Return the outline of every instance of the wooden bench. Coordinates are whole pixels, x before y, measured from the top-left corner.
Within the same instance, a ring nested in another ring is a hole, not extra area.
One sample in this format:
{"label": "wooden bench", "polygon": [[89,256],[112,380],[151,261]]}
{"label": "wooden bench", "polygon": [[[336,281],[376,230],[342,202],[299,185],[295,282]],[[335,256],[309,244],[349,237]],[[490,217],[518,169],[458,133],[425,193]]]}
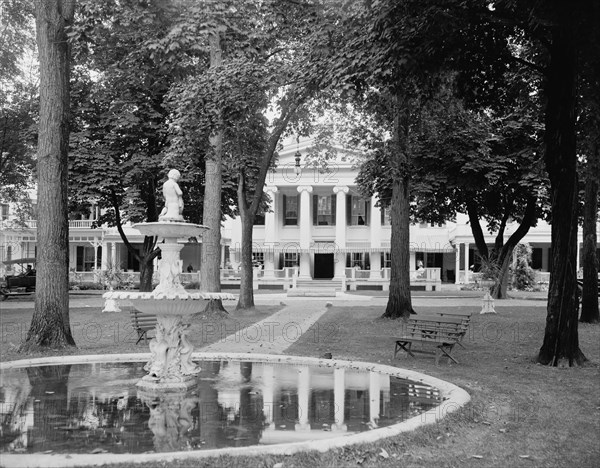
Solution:
{"label": "wooden bench", "polygon": [[464,334],[459,340],[457,344],[463,348],[466,347],[462,343],[463,339],[467,332],[471,321],[472,312],[467,311],[458,309],[454,310],[447,311],[441,310],[434,315],[439,315],[443,317],[460,317],[463,322],[462,322],[464,329]]}
{"label": "wooden bench", "polygon": [[[458,362],[451,354],[454,347],[462,338],[466,332],[462,317],[445,317],[438,315],[419,315],[416,317],[411,317],[408,321],[406,334],[396,339],[395,344],[394,358],[396,358],[398,352],[402,350],[406,352],[409,356],[415,357],[414,353],[434,354],[436,357],[436,365],[439,365],[439,359],[444,356],[458,364]],[[421,343],[422,349],[415,349],[412,347],[413,343]],[[423,348],[429,345],[433,345],[435,349],[432,351]]]}
{"label": "wooden bench", "polygon": [[157,320],[156,315],[151,314],[143,313],[132,307],[130,310],[130,315],[132,326],[137,333],[138,337],[136,345],[143,339],[146,344],[148,343],[148,332],[154,330],[156,326]]}

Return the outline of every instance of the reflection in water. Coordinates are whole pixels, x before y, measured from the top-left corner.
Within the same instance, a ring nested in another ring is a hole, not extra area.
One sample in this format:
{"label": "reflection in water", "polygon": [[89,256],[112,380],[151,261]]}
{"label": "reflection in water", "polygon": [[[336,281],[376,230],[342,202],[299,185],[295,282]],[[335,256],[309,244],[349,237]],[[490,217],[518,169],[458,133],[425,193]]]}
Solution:
{"label": "reflection in water", "polygon": [[441,401],[437,389],[408,380],[377,373],[340,368],[231,361],[204,361],[196,385],[186,391],[143,391],[135,386],[144,372],[142,363],[102,363],[36,367],[4,370],[0,375],[0,452],[31,453],[50,450],[56,453],[87,453],[92,452],[135,453],[209,449],[314,440],[354,433],[397,423],[438,405]]}

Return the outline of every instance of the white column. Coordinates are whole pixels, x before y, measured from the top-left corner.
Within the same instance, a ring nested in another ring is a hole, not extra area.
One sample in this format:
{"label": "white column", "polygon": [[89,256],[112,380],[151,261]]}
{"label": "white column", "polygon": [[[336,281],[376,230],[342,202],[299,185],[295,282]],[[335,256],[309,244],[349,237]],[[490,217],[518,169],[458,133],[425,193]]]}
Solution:
{"label": "white column", "polygon": [[308,366],[303,366],[298,369],[298,424],[295,425],[295,430],[310,431],[310,425],[308,417],[309,413],[310,383],[310,371]]}
{"label": "white column", "polygon": [[371,264],[370,279],[381,280],[381,210],[376,204],[378,200],[375,195],[371,197],[371,204],[370,227],[371,247],[372,251],[371,256]]}
{"label": "white column", "polygon": [[101,258],[101,270],[105,270],[107,269],[108,259],[108,245],[106,241],[102,237],[102,241],[101,245],[102,249]]}
{"label": "white column", "polygon": [[469,275],[470,270],[469,267],[470,267],[469,262],[469,243],[465,242],[464,246],[465,246],[464,258],[465,272],[464,279],[465,277],[465,284],[468,284],[470,280]]}
{"label": "white column", "polygon": [[263,384],[262,388],[263,398],[263,413],[265,418],[265,422],[269,428],[273,429],[275,428],[274,417],[274,408],[275,404],[274,391],[274,385],[275,381],[274,368],[273,364],[263,364]]}
{"label": "white column", "polygon": [[381,388],[380,381],[380,374],[372,371],[369,371],[369,392],[370,406],[369,404],[370,411],[369,415],[370,423],[376,427],[380,416],[380,392]]}
{"label": "white column", "polygon": [[299,277],[303,279],[311,279],[310,262],[310,255],[309,251],[312,234],[312,220],[310,215],[311,199],[310,195],[313,190],[312,186],[298,186],[297,189],[300,194],[300,248],[302,251],[300,255],[300,273]]}
{"label": "white column", "polygon": [[98,247],[102,245],[102,240],[99,240],[96,236],[93,241],[89,243],[91,243],[94,249],[94,271],[97,267],[98,261]]}
{"label": "white column", "polygon": [[[77,247],[74,243],[70,242],[69,243],[69,267],[76,271],[77,267],[77,254],[76,256],[77,250],[76,252]],[[19,258],[15,256],[14,243],[13,245],[13,249],[12,256],[13,254],[13,258]]]}
{"label": "white column", "polygon": [[346,431],[347,427],[344,423],[345,397],[345,368],[334,368],[334,419],[335,421],[331,426],[332,431]]}
{"label": "white column", "polygon": [[333,191],[336,195],[336,216],[335,239],[335,247],[336,251],[335,258],[334,278],[340,279],[345,277],[345,268],[346,264],[345,260],[346,234],[346,207],[347,199],[346,195],[349,191],[349,186],[333,186]]}
{"label": "white column", "polygon": [[460,274],[459,276],[460,264],[460,244],[456,244],[455,247],[455,284],[459,284],[459,280]]}
{"label": "white column", "polygon": [[371,269],[370,274],[370,280],[382,280],[381,271],[381,253],[378,251],[373,251],[370,255],[370,265]]}
{"label": "white column", "polygon": [[580,256],[581,244],[579,241],[579,239],[577,239],[576,258],[576,275],[578,274],[580,267]]}
{"label": "white column", "polygon": [[122,266],[118,264],[117,256],[117,243],[112,241],[111,246],[111,260],[113,268],[120,267]]}
{"label": "white column", "polygon": [[264,279],[273,279],[275,276],[275,262],[273,246],[277,238],[276,207],[276,200],[278,189],[276,186],[266,186],[265,191],[271,199],[271,211],[265,213],[264,240],[265,248]]}

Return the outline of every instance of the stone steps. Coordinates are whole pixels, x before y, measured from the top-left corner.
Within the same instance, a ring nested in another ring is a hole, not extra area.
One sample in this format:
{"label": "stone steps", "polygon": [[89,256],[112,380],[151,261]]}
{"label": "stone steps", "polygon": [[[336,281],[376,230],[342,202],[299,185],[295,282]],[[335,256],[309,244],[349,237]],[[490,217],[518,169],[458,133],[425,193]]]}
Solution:
{"label": "stone steps", "polygon": [[336,290],[332,288],[328,289],[322,288],[315,289],[299,288],[292,288],[287,290],[287,297],[336,297]]}
{"label": "stone steps", "polygon": [[296,280],[296,288],[288,289],[287,293],[288,297],[336,297],[336,291],[342,291],[342,282],[338,280]]}

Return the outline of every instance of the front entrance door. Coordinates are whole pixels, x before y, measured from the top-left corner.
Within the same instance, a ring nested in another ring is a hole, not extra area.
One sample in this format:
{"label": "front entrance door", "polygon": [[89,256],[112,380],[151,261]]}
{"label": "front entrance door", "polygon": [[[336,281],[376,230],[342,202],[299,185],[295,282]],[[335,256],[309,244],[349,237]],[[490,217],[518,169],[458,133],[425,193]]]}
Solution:
{"label": "front entrance door", "polygon": [[334,253],[328,254],[314,254],[314,279],[330,279],[334,277]]}

